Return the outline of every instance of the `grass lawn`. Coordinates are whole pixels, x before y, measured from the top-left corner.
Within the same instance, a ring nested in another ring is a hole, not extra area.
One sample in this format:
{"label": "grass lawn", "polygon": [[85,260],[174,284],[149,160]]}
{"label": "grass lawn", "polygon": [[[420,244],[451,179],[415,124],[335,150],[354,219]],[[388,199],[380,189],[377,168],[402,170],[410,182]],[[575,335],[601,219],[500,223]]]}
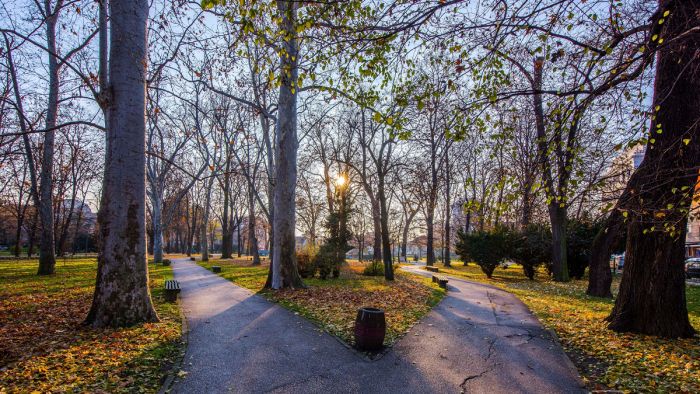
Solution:
{"label": "grass lawn", "polygon": [[90,307],[96,274],[96,262],[94,258],[58,260],[54,276],[43,277],[35,276],[38,260],[0,260],[0,393],[59,392],[121,392],[125,393],[156,392],[170,366],[182,353],[181,320],[177,304],[165,303],[162,294],[163,281],[172,277],[171,267],[150,265],[151,289],[154,303],[161,322],[153,324],[146,324],[124,329],[93,329],[81,325]]}
{"label": "grass lawn", "polygon": [[241,286],[257,292],[271,301],[276,302],[314,322],[323,329],[350,344],[354,343],[353,328],[358,308],[370,306],[379,308],[385,311],[387,324],[387,332],[384,345],[391,345],[434,306],[445,295],[444,291],[427,279],[400,272],[396,273],[396,280],[392,283],[388,283],[381,277],[370,277],[361,275],[362,266],[356,263],[342,268],[340,279],[321,280],[317,278],[304,280],[309,288],[297,290],[262,291],[267,277],[268,267],[265,260],[261,266],[253,267],[248,260],[233,259],[235,260],[213,260],[207,263],[198,262],[201,266],[210,269],[212,265],[222,266],[222,271],[219,275]]}
{"label": "grass lawn", "polygon": [[[545,326],[554,330],[591,389],[606,387],[632,392],[700,392],[700,338],[672,340],[642,335],[622,334],[608,330],[603,320],[611,311],[614,301],[586,296],[587,280],[575,280],[568,283],[559,283],[549,280],[544,272],[539,272],[536,281],[527,280],[518,265],[505,269],[497,268],[490,281],[474,263],[466,267],[459,261],[450,268],[443,268],[442,263],[438,265],[441,272],[478,282],[487,283],[500,287],[516,295],[535,313]],[[690,320],[694,327],[700,331],[700,287],[687,286],[686,290]],[[617,293],[620,277],[615,277],[613,284],[613,294]]]}

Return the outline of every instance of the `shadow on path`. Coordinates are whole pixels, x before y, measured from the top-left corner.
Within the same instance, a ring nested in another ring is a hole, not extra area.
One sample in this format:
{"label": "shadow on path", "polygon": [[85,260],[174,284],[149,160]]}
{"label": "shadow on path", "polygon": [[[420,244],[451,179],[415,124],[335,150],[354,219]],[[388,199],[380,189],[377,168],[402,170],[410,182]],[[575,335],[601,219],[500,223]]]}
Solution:
{"label": "shadow on path", "polygon": [[533,393],[580,392],[584,390],[572,365],[560,347],[520,301],[511,294],[485,286],[459,281],[450,281],[450,294],[420,322],[385,355],[376,361],[368,361],[345,347],[331,336],[303,318],[186,260],[175,260],[173,266],[176,278],[181,284],[181,303],[189,325],[188,347],[183,366],[186,376],[174,384],[173,393],[269,392],[288,393],[457,393],[461,392],[492,393],[529,392]]}

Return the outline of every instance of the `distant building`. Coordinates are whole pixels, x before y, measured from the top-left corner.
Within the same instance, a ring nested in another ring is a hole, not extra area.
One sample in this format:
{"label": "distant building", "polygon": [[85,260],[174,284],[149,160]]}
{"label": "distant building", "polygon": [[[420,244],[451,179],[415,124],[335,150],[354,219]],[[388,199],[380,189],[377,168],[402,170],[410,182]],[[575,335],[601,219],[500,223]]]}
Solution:
{"label": "distant building", "polygon": [[601,192],[601,199],[604,204],[616,202],[626,185],[633,172],[640,166],[646,150],[643,145],[637,145],[625,150],[613,160],[610,166],[607,170],[604,176],[606,180]]}
{"label": "distant building", "polygon": [[[623,190],[632,174],[641,164],[644,158],[645,151],[645,147],[641,145],[637,145],[624,151],[614,160],[606,174],[608,178],[606,185],[603,190],[602,198],[604,202],[615,202]],[[687,257],[700,257],[700,216],[698,211],[700,210],[700,182],[697,182],[691,210],[691,215],[688,220],[685,251]]]}
{"label": "distant building", "polygon": [[700,176],[696,185],[696,186],[691,207],[691,215],[688,221],[686,240],[686,256],[691,257],[700,257],[700,182]]}
{"label": "distant building", "polygon": [[310,243],[306,236],[295,236],[295,249],[298,251],[304,248]]}

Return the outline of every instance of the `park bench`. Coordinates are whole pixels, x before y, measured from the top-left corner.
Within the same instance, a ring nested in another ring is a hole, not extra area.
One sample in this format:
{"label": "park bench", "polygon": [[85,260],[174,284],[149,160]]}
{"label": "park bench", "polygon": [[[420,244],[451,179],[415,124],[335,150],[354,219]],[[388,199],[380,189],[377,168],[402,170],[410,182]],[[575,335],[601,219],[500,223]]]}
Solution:
{"label": "park bench", "polygon": [[221,271],[221,267],[219,266],[212,266],[212,272],[216,273],[220,273]]}
{"label": "park bench", "polygon": [[180,291],[180,286],[178,281],[174,280],[165,280],[165,295],[166,301],[171,302],[175,302]]}
{"label": "park bench", "polygon": [[426,266],[426,270],[430,272],[439,272],[439,271],[438,267],[430,266]]}
{"label": "park bench", "polygon": [[447,290],[447,287],[448,279],[445,277],[437,275],[433,275],[432,278],[432,280],[433,282],[438,284],[439,286],[440,287]]}

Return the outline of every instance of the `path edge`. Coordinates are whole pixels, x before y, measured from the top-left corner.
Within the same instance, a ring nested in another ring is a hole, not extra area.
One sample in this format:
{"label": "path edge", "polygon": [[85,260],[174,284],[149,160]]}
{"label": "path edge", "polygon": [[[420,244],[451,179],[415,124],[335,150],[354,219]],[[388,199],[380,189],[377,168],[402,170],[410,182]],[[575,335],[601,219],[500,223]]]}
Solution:
{"label": "path edge", "polygon": [[177,379],[177,375],[180,370],[182,370],[188,346],[188,342],[189,328],[186,316],[183,309],[183,305],[179,296],[178,295],[177,303],[181,321],[181,335],[180,339],[181,343],[181,350],[180,354],[170,368],[160,388],[157,392],[157,394],[165,394],[169,393]]}

